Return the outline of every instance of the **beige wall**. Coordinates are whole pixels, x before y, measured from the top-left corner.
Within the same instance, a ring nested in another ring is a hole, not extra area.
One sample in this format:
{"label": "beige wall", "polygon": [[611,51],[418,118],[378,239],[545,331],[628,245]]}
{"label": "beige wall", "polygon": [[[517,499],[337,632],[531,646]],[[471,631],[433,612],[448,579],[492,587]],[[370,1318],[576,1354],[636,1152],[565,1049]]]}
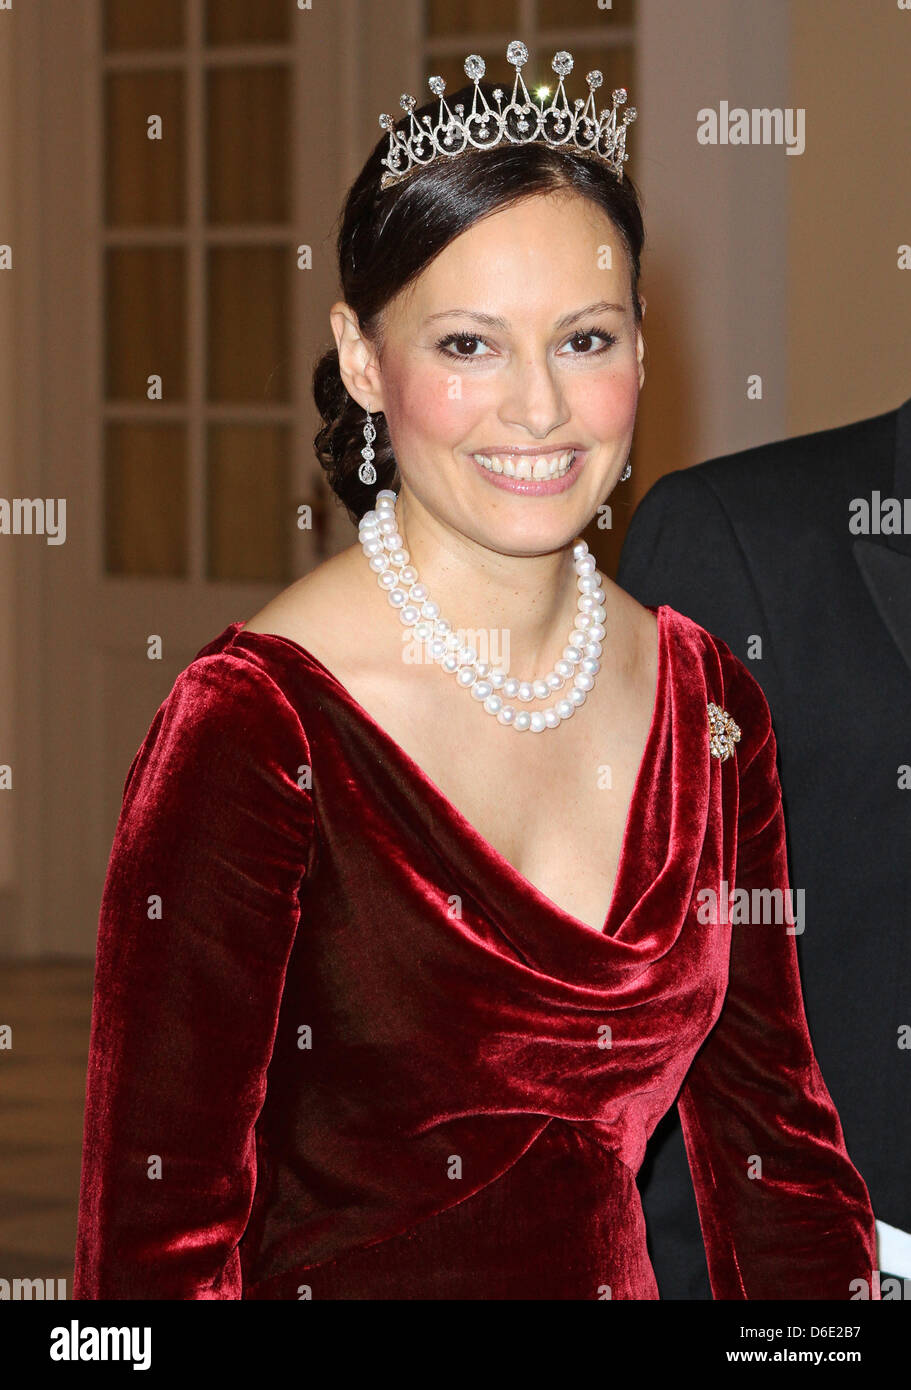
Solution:
{"label": "beige wall", "polygon": [[[736,0],[639,0],[637,91],[632,94],[643,115],[632,132],[647,232],[642,284],[646,299],[647,379],[640,404],[633,480],[615,493],[615,533],[606,549],[613,558],[635,505],[660,475],[763,442],[847,423],[894,408],[911,394],[911,272],[897,269],[897,247],[911,241],[911,16],[893,0],[765,0],[757,6]],[[805,109],[806,151],[791,157],[781,147],[699,146],[695,138],[696,112],[726,99],[732,104]],[[746,375],[762,374],[763,400],[747,400]]]}
{"label": "beige wall", "polygon": [[[697,139],[697,112],[726,100],[733,106],[787,107],[790,0],[766,0],[755,6],[728,0],[693,0],[671,6],[667,0],[639,0],[637,38],[637,91],[631,95],[642,112],[630,138],[636,149],[636,180],[642,196],[646,233],[642,288],[646,298],[647,377],[640,403],[633,479],[616,493],[615,524],[623,530],[634,505],[663,473],[782,435],[786,429],[787,362],[782,348],[787,336],[786,260],[789,164],[800,164],[780,146],[700,145]],[[747,378],[756,373],[763,379],[762,400],[747,399]]]}
{"label": "beige wall", "polygon": [[897,269],[897,246],[911,243],[911,10],[900,10],[895,0],[859,4],[857,0],[792,0],[790,103],[807,108],[807,148],[803,157],[791,160],[788,259],[789,280],[787,433],[792,435],[842,424],[889,410],[911,396],[911,271]]}

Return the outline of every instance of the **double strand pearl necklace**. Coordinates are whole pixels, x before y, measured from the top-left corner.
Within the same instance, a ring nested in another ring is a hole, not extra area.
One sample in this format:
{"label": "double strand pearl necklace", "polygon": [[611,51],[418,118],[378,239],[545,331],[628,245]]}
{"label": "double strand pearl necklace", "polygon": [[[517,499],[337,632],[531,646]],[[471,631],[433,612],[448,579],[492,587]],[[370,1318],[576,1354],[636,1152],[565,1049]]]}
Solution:
{"label": "double strand pearl necklace", "polygon": [[[448,672],[502,725],[537,732],[558,727],[582,705],[593,686],[600,665],[606,613],[601,575],[585,541],[580,538],[573,546],[574,563],[578,578],[578,615],[561,658],[545,677],[524,682],[478,658],[477,652],[459,639],[420,579],[399,534],[395,510],[397,494],[385,488],[376,494],[375,509],[367,511],[359,522],[359,539],[371,570],[404,624],[413,628],[415,638],[425,645],[431,659]],[[568,694],[543,710],[524,711],[504,702],[504,697],[526,702],[560,691],[569,679],[573,682]]]}

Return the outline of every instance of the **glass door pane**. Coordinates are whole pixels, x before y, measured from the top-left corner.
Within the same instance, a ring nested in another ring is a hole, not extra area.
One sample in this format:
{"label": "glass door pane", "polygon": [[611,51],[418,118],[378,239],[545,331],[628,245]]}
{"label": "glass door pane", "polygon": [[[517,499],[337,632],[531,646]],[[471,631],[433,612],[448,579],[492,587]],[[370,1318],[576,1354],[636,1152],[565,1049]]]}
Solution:
{"label": "glass door pane", "polygon": [[185,429],[181,425],[109,422],[105,432],[104,513],[107,519],[104,569],[108,574],[129,577],[185,578],[188,574],[188,545],[187,514],[188,484]]}
{"label": "glass door pane", "polygon": [[275,42],[288,42],[291,38],[291,23],[294,0],[206,0],[206,43],[212,46],[218,45]]}
{"label": "glass door pane", "polygon": [[207,188],[206,193],[207,220],[210,224],[273,223],[287,222],[290,217],[290,147],[291,101],[289,68],[280,65],[216,68],[208,74],[206,101]]}
{"label": "glass door pane", "polygon": [[294,505],[290,498],[290,429],[280,425],[212,425],[208,432],[208,487],[207,498],[208,548],[207,571],[210,579],[283,584],[291,582],[292,537],[294,533]]}
{"label": "glass door pane", "polygon": [[[104,152],[105,220],[110,227],[166,225],[174,226],[185,219],[185,75],[177,69],[126,73],[116,72],[106,75],[104,93]],[[150,125],[150,118],[160,118],[160,126]],[[150,132],[160,131],[160,138],[150,138]]]}
{"label": "glass door pane", "polygon": [[135,0],[104,0],[102,25],[104,49],[109,52],[128,51],[143,49],[177,49],[183,44],[185,28],[185,0],[155,0],[155,4],[137,4]]}
{"label": "glass door pane", "polygon": [[266,404],[291,400],[290,309],[292,294],[290,254],[285,246],[219,246],[211,249],[208,258],[208,398],[209,402]]}
{"label": "glass door pane", "polygon": [[149,376],[161,377],[163,401],[180,402],[186,400],[186,259],[183,247],[160,246],[110,247],[105,256],[105,303],[106,349],[105,397],[110,401],[148,402]]}

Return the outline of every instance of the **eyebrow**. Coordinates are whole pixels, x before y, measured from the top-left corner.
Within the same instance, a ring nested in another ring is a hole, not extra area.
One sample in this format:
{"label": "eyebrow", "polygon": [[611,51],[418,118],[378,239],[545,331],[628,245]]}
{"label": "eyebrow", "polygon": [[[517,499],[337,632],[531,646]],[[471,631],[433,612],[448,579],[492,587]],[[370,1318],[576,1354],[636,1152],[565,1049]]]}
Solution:
{"label": "eyebrow", "polygon": [[[425,325],[448,317],[457,317],[468,318],[485,326],[505,330],[509,328],[508,320],[500,316],[496,316],[464,308],[453,308],[430,315],[424,321]],[[606,301],[598,301],[565,315],[556,322],[555,327],[562,328],[567,327],[581,319],[591,315],[610,311],[625,312],[625,305]]]}

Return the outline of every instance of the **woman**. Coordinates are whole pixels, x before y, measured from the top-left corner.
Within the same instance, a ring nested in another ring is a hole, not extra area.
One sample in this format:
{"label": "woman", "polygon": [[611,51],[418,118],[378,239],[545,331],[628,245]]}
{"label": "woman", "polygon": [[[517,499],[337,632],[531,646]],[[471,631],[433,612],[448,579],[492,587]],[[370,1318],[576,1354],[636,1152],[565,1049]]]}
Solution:
{"label": "woman", "polygon": [[[848,1298],[875,1265],[872,1211],[811,1050],[792,934],[782,922],[738,926],[708,906],[738,889],[788,891],[785,842],[770,714],[759,686],[724,644],[669,607],[645,608],[599,574],[579,537],[620,477],[629,453],[643,371],[640,208],[622,169],[626,128],[613,110],[558,144],[555,108],[531,109],[520,73],[525,49],[515,43],[513,105],[481,82],[480,59],[465,63],[475,88],[414,112],[375,148],[349,194],[338,242],[343,297],[329,315],[337,346],[317,367],[318,453],[337,494],[362,525],[359,541],[293,585],[246,623],[233,622],[178,678],[130,769],[102,905],[91,1042],[75,1297],[214,1299],[655,1299],[636,1178],[651,1131],[676,1098],[682,1115],[716,1298]],[[425,113],[434,121],[434,158],[418,145]]]}

